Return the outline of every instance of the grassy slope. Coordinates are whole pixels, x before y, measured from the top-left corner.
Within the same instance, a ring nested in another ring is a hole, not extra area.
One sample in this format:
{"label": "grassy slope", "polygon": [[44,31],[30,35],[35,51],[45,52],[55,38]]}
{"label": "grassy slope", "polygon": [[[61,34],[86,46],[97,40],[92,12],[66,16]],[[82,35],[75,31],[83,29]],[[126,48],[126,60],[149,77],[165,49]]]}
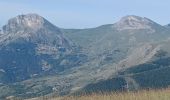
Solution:
{"label": "grassy slope", "polygon": [[118,93],[102,94],[96,94],[88,95],[73,97],[57,97],[55,98],[51,97],[47,97],[49,98],[44,97],[36,99],[29,99],[32,100],[170,100],[170,89],[164,89],[160,90],[145,90],[137,92],[132,92]]}

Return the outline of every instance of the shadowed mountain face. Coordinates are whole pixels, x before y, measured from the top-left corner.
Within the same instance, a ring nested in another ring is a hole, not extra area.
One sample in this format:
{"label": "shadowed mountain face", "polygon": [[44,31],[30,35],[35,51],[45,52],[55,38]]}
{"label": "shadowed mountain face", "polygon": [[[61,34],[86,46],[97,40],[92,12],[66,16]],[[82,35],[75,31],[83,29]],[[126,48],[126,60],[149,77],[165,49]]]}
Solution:
{"label": "shadowed mountain face", "polygon": [[65,67],[69,68],[70,67],[75,66],[75,62],[79,60],[80,59],[75,56],[77,56],[74,52],[73,44],[67,40],[63,34],[58,27],[55,26],[42,17],[36,14],[30,14],[26,15],[20,15],[16,17],[9,20],[7,25],[3,26],[3,34],[0,38],[0,68],[2,71],[3,75],[1,79],[0,79],[2,83],[5,82],[9,83],[14,82],[25,80],[36,76],[43,75],[43,73],[51,74],[56,73],[63,71],[64,71]]}
{"label": "shadowed mountain face", "polygon": [[[0,96],[3,97],[12,95],[24,97],[31,97],[45,95],[54,92],[59,95],[64,95],[72,93],[78,93],[84,91],[88,92],[93,90],[98,91],[104,91],[109,92],[113,90],[118,90],[122,89],[125,90],[124,85],[128,84],[130,90],[134,90],[142,88],[154,87],[165,87],[169,85],[169,81],[166,74],[162,74],[159,78],[157,75],[153,80],[156,85],[152,85],[150,79],[152,79],[150,72],[155,76],[158,70],[161,69],[160,74],[165,70],[160,68],[167,68],[166,73],[169,73],[169,59],[170,47],[169,49],[170,30],[168,26],[162,26],[149,19],[132,15],[123,17],[121,20],[113,24],[110,24],[88,29],[61,29],[52,24],[42,17],[36,14],[28,14],[26,15],[20,15],[9,20],[7,24],[3,26],[0,37],[0,91],[5,90]],[[163,86],[157,80],[161,77]],[[151,77],[146,77],[145,73],[150,76]],[[164,77],[166,77],[164,81]]]}

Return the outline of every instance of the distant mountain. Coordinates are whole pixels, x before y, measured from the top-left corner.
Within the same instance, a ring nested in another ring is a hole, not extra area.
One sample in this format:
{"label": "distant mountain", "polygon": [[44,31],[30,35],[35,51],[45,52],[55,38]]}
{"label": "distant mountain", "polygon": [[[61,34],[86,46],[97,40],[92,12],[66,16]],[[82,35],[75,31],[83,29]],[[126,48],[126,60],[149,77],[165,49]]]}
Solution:
{"label": "distant mountain", "polygon": [[[83,69],[84,67],[84,72],[90,73],[89,76],[83,76],[82,74],[81,81],[84,79],[85,81],[82,82],[82,85],[86,83],[88,78],[90,82],[95,84],[92,85],[88,83],[89,85],[85,85],[84,89],[86,92],[90,89],[95,91],[95,86],[98,90],[96,91],[102,91],[106,90],[111,87],[108,87],[107,86],[108,80],[106,79],[113,79],[112,83],[109,84],[118,84],[117,78],[119,80],[119,73],[123,71],[129,70],[129,68],[154,61],[159,59],[155,55],[159,54],[160,51],[167,52],[165,57],[169,55],[169,51],[167,43],[169,42],[169,36],[170,38],[169,29],[166,27],[162,26],[151,20],[147,18],[144,18],[132,15],[133,16],[127,16],[123,17],[120,21],[115,23],[116,24],[110,24],[101,26],[94,28],[74,31],[74,32],[67,30],[66,29],[65,35],[75,43],[83,48],[83,52],[89,56],[90,62],[86,65],[84,65],[80,68]],[[126,74],[120,78],[121,82],[126,82],[121,85],[117,87],[123,87],[122,85],[126,83],[127,78],[128,74]],[[145,84],[141,82],[137,83],[135,84],[140,87],[141,84]],[[106,89],[103,88],[98,86],[98,83],[104,87],[108,88]],[[117,90],[117,89],[116,85],[115,87],[110,90]],[[138,79],[142,77],[144,78],[148,78],[141,75]],[[79,88],[78,89],[82,86],[78,86],[73,89]],[[166,83],[166,79],[161,81]],[[153,87],[150,85],[148,85],[148,87]],[[132,78],[130,77],[130,80],[134,79]],[[101,81],[105,81],[102,84]],[[148,81],[149,84],[152,81]],[[165,66],[161,64],[160,66]],[[161,76],[162,78],[165,76]]]}
{"label": "distant mountain", "polygon": [[154,25],[155,26],[161,26],[149,19],[136,16],[132,15],[128,15],[130,16],[126,16],[122,18],[121,19],[120,21],[114,24],[114,26],[116,29],[121,31],[122,30],[138,29],[143,29],[154,30],[152,29]]}
{"label": "distant mountain", "polygon": [[[9,20],[7,24],[3,26],[2,35],[0,35],[0,90],[1,92],[0,97],[4,97],[13,95],[25,98],[39,96],[53,93],[57,95],[65,95],[75,93],[104,91],[108,92],[116,90],[134,90],[146,88],[155,88],[166,87],[170,85],[169,80],[169,65],[170,50],[169,46],[170,36],[170,31],[167,26],[163,26],[147,18],[131,15],[126,16],[122,18],[117,23],[104,25],[95,28],[83,29],[66,29],[58,28],[42,17],[36,14],[29,14],[25,15],[20,15]],[[125,84],[130,87],[125,88]]]}
{"label": "distant mountain", "polygon": [[90,53],[90,55],[99,54],[101,54],[108,51],[112,52],[116,51],[120,51],[117,49],[125,50],[126,52],[126,49],[125,48],[136,45],[138,45],[138,43],[142,43],[145,42],[145,43],[153,41],[160,41],[165,38],[167,37],[168,33],[166,28],[146,18],[139,17],[135,16],[128,16],[124,17],[118,22],[114,24],[100,26],[95,28],[81,30],[69,33],[68,30],[66,30],[65,35],[75,43],[83,47],[85,52]]}

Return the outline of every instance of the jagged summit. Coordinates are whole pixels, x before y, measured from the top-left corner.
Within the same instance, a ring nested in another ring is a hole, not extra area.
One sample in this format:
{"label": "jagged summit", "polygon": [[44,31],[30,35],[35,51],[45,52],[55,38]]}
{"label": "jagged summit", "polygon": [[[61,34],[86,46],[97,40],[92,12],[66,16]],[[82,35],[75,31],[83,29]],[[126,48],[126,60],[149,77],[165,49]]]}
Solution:
{"label": "jagged summit", "polygon": [[115,28],[116,26],[117,30],[121,30],[134,29],[151,29],[152,27],[150,26],[156,22],[154,22],[151,20],[147,18],[143,17],[141,17],[133,15],[127,15],[129,16],[122,17],[119,22],[115,23],[114,26]]}

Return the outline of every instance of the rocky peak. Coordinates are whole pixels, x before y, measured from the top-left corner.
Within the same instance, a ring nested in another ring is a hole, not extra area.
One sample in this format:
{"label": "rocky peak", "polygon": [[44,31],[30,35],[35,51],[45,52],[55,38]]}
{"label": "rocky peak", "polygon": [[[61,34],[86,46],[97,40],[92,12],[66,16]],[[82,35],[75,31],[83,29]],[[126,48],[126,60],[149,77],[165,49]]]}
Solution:
{"label": "rocky peak", "polygon": [[7,25],[3,26],[3,29],[4,33],[15,33],[19,30],[23,30],[27,29],[31,30],[30,29],[34,30],[38,29],[42,27],[45,21],[46,20],[42,17],[36,14],[29,14],[25,15],[18,15],[17,17],[13,18],[8,21]]}
{"label": "rocky peak", "polygon": [[68,41],[64,35],[62,33],[59,28],[54,25],[44,18],[36,14],[28,14],[24,15],[18,15],[18,16],[13,18],[9,20],[7,24],[3,26],[3,34],[1,38],[0,39],[0,44],[7,45],[5,44],[11,43],[14,41],[20,41],[18,42],[25,41],[33,43],[45,44],[58,46],[63,47],[67,47],[70,45]]}
{"label": "rocky peak", "polygon": [[155,23],[149,19],[145,18],[146,17],[141,17],[133,15],[129,15],[127,16],[126,16],[120,19],[120,21],[114,24],[114,28],[115,26],[117,30],[121,30],[134,29],[151,29],[152,28],[151,25]]}

